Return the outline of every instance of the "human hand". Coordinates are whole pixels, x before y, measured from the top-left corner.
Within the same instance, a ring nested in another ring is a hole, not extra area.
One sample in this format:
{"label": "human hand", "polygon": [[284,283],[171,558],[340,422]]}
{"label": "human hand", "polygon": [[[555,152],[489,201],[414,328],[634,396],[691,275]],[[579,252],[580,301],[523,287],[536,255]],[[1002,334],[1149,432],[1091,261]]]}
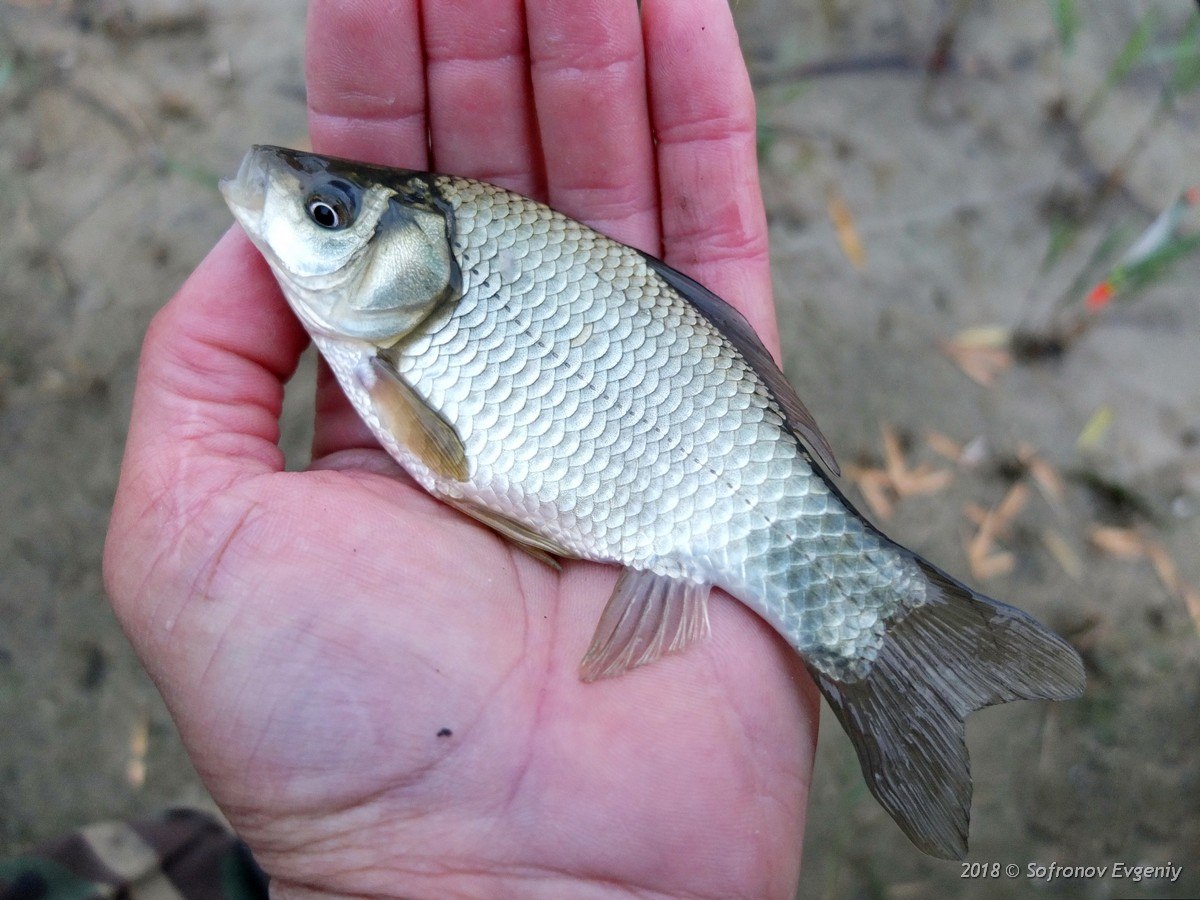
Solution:
{"label": "human hand", "polygon": [[[613,567],[569,561],[558,574],[418,489],[376,445],[327,374],[319,382],[312,469],[285,473],[277,440],[283,387],[307,341],[262,260],[237,228],[227,234],[151,326],[145,342],[123,470],[106,551],[105,574],[116,613],[164,696],[200,776],[282,893],[591,895],[609,893],[790,896],[796,882],[816,724],[816,695],[797,658],[759,619],[717,591],[711,604],[712,639],[631,673],[591,685],[580,682],[577,668],[618,573]],[[689,273],[741,308],[770,347],[776,346],[750,90],[726,0],[645,0],[640,18],[633,2],[502,0],[476,4],[315,0],[309,14],[308,70],[311,134],[317,152],[484,178],[533,196]]]}

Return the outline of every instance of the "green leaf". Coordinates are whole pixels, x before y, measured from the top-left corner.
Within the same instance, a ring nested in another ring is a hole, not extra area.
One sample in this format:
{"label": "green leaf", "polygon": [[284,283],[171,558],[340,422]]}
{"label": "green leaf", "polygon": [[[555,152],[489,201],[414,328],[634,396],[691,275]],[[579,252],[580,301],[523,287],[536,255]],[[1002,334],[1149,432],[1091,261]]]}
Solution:
{"label": "green leaf", "polygon": [[1089,286],[1101,277],[1100,273],[1108,268],[1119,249],[1129,244],[1133,238],[1129,228],[1121,227],[1110,231],[1093,252],[1085,265],[1079,272],[1059,302],[1063,304],[1073,303],[1086,291]]}
{"label": "green leaf", "polygon": [[1069,53],[1073,50],[1075,38],[1081,23],[1081,18],[1075,0],[1050,0],[1050,11],[1064,51]]}
{"label": "green leaf", "polygon": [[1146,53],[1158,21],[1158,15],[1155,7],[1151,7],[1149,11],[1144,15],[1122,49],[1101,85],[1097,88],[1085,107],[1080,119],[1085,124],[1092,119],[1114,86],[1124,78],[1142,59]]}
{"label": "green leaf", "polygon": [[757,125],[756,141],[758,159],[765,163],[769,158],[779,138],[779,129],[774,124],[760,120]]}
{"label": "green leaf", "polygon": [[1169,91],[1174,96],[1179,96],[1190,92],[1200,86],[1200,12],[1192,16],[1184,33],[1175,48],[1176,63],[1172,73]]}
{"label": "green leaf", "polygon": [[1126,77],[1141,59],[1147,48],[1158,22],[1158,16],[1156,7],[1151,7],[1127,41],[1109,73],[1107,82],[1110,87]]}
{"label": "green leaf", "polygon": [[168,172],[181,177],[213,192],[217,193],[217,184],[221,177],[219,173],[203,165],[168,156],[164,161],[165,168]]}
{"label": "green leaf", "polygon": [[1066,216],[1056,216],[1053,220],[1050,227],[1050,241],[1044,258],[1041,265],[1041,270],[1043,274],[1051,270],[1080,234],[1081,228],[1080,224],[1073,219]]}
{"label": "green leaf", "polygon": [[1123,278],[1130,292],[1140,289],[1165,276],[1168,270],[1174,263],[1200,249],[1200,232],[1177,238],[1169,241],[1145,258],[1124,268]]}

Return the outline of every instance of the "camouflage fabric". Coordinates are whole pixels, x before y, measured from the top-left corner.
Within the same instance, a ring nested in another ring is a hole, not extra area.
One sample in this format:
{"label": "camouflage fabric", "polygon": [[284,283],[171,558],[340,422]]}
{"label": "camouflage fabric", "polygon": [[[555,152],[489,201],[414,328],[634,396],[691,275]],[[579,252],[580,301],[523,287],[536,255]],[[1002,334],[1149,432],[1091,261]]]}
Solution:
{"label": "camouflage fabric", "polygon": [[256,864],[245,845],[209,815],[193,810],[177,809],[146,820],[104,822],[88,825],[15,858],[0,861],[0,900],[90,900],[94,898],[131,898],[135,900],[256,900],[267,897],[267,877]]}

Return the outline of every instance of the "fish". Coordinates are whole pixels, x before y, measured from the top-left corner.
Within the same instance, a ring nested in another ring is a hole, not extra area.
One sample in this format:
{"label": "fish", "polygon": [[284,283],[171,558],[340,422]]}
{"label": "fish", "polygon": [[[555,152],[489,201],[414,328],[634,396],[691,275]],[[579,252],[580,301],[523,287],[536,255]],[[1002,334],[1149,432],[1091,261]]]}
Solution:
{"label": "fish", "polygon": [[966,854],[972,785],[964,729],[965,716],[979,708],[1018,699],[1061,700],[1079,697],[1086,681],[1080,657],[1069,643],[1026,613],[982,595],[886,536],[857,511],[837,485],[838,465],[828,440],[747,321],[713,292],[667,264],[525,196],[470,178],[386,167],[272,146],[254,146],[221,190],[237,222],[266,259],[285,297],[353,405],[379,442],[424,489],[550,565],[581,558],[622,567],[580,666],[585,682],[617,675],[693,644],[710,633],[706,601],[718,586],[760,616],[800,655],[853,744],[870,791],[918,848],[934,856],[960,860]]}

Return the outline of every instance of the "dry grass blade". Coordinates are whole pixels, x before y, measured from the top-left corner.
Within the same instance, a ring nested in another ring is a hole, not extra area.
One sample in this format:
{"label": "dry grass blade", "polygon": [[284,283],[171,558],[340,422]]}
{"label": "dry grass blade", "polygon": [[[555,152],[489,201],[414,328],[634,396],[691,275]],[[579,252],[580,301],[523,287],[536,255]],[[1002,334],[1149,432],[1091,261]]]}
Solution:
{"label": "dry grass blade", "polygon": [[866,503],[876,518],[882,521],[889,519],[894,511],[895,501],[904,497],[936,492],[946,487],[953,480],[954,474],[951,470],[937,469],[927,462],[913,468],[909,467],[899,438],[894,428],[885,423],[881,425],[883,468],[848,465],[845,470],[848,477],[856,484]]}
{"label": "dry grass blade", "polygon": [[964,446],[941,432],[927,432],[925,439],[928,446],[935,453],[954,463],[961,462]]}
{"label": "dry grass blade", "polygon": [[1012,524],[1017,516],[1027,503],[1029,495],[1029,488],[1022,482],[1018,482],[1013,485],[997,507],[993,516],[993,522],[996,535],[1007,535],[1011,530]]}
{"label": "dry grass blade", "polygon": [[1088,540],[1100,551],[1114,558],[1124,560],[1136,560],[1144,558],[1147,554],[1145,538],[1134,529],[1111,526],[1095,526],[1089,531]]}
{"label": "dry grass blade", "polygon": [[827,210],[834,227],[838,243],[846,257],[856,269],[861,270],[865,264],[865,251],[856,227],[853,216],[843,196],[836,186],[831,186],[827,193]]}
{"label": "dry grass blade", "polygon": [[1150,561],[1160,582],[1172,595],[1181,595],[1183,584],[1179,574],[1177,565],[1164,547],[1160,544],[1147,541],[1146,546],[1146,554]]}
{"label": "dry grass blade", "polygon": [[963,508],[963,513],[968,520],[978,529],[982,528],[989,518],[990,513],[988,509],[977,503],[973,502],[967,502]]}
{"label": "dry grass blade", "polygon": [[966,329],[950,340],[942,342],[940,346],[943,352],[972,380],[985,387],[992,387],[1006,370],[1011,367],[1013,359],[1009,347],[1011,334],[1007,329],[992,327]]}
{"label": "dry grass blade", "polygon": [[1053,466],[1037,454],[1031,444],[1021,443],[1018,447],[1017,453],[1018,457],[1048,503],[1060,514],[1064,511],[1065,486],[1061,477]]}
{"label": "dry grass blade", "polygon": [[1015,557],[1009,550],[997,549],[990,526],[990,521],[986,519],[983,526],[968,543],[966,549],[969,566],[974,578],[981,581],[1011,572],[1015,566]]}
{"label": "dry grass blade", "polygon": [[1185,585],[1182,592],[1182,596],[1187,610],[1199,635],[1200,633],[1200,590],[1191,585]]}
{"label": "dry grass blade", "polygon": [[135,722],[130,739],[130,753],[126,766],[126,777],[129,784],[136,789],[143,787],[146,777],[146,757],[148,749],[149,731],[149,718],[141,715]]}
{"label": "dry grass blade", "polygon": [[1028,500],[1028,488],[1023,484],[1018,482],[1013,485],[1000,503],[993,509],[987,509],[975,503],[969,503],[964,506],[964,513],[980,530],[987,526],[992,536],[1003,537],[1010,533],[1012,522]]}
{"label": "dry grass blade", "polygon": [[1089,533],[1089,541],[1102,552],[1116,559],[1127,561],[1146,559],[1150,562],[1160,583],[1169,594],[1181,599],[1198,632],[1200,632],[1200,591],[1181,577],[1177,563],[1163,545],[1146,537],[1136,530],[1109,526],[1094,526]]}
{"label": "dry grass blade", "polygon": [[890,519],[894,511],[893,494],[890,480],[883,470],[847,465],[845,469],[847,476],[856,484],[865,502],[877,520],[884,521]]}
{"label": "dry grass blade", "polygon": [[1015,555],[998,546],[995,540],[1010,533],[1013,522],[1028,500],[1029,490],[1025,484],[1017,481],[993,510],[985,510],[976,504],[967,504],[964,508],[964,514],[978,526],[977,532],[968,543],[966,549],[969,564],[973,575],[981,580],[1009,573],[1015,566]]}
{"label": "dry grass blade", "polygon": [[901,497],[932,493],[941,490],[951,483],[954,477],[952,471],[935,469],[931,464],[923,463],[914,468],[909,468],[897,434],[891,426],[884,424],[882,428],[885,471],[897,496]]}

